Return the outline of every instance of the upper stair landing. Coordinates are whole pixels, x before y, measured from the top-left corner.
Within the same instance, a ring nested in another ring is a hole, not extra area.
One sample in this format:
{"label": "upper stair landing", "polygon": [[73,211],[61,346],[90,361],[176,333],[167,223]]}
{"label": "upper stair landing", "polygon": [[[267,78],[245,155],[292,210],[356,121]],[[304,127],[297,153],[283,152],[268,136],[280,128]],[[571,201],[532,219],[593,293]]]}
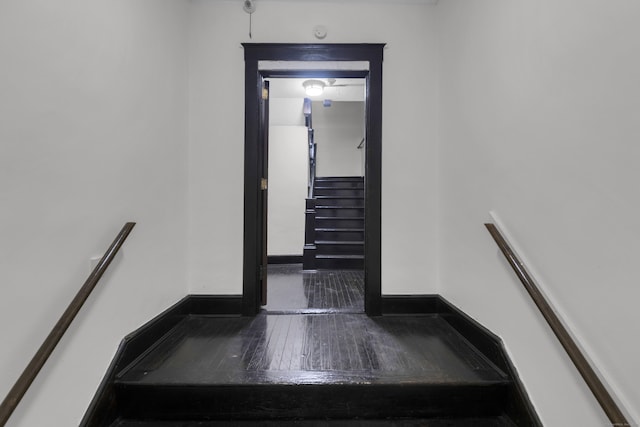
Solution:
{"label": "upper stair landing", "polygon": [[440,316],[406,316],[370,318],[363,314],[338,314],[322,315],[277,315],[261,314],[254,318],[224,318],[204,316],[188,316],[150,351],[118,374],[115,383],[123,418],[167,420],[180,416],[192,420],[225,419],[248,420],[279,419],[338,419],[408,417],[488,417],[501,415],[509,378],[463,338]]}
{"label": "upper stair landing", "polygon": [[240,299],[206,296],[190,296],[127,337],[123,342],[80,427],[163,426],[167,427],[250,426],[469,426],[541,426],[498,339],[438,296],[426,296],[415,299],[388,297],[384,304],[386,316],[374,317],[349,312],[299,313],[263,313],[255,317],[242,317],[231,314],[240,310]]}

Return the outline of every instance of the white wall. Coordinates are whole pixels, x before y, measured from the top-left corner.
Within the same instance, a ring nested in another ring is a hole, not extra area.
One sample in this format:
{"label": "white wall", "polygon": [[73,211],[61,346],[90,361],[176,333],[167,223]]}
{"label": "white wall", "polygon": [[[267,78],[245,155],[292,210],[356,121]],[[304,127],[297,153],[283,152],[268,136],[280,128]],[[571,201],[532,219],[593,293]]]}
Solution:
{"label": "white wall", "polygon": [[436,128],[437,86],[435,8],[428,5],[400,3],[393,4],[373,3],[363,7],[361,3],[271,1],[258,3],[253,18],[253,39],[248,38],[249,18],[237,1],[194,0],[191,5],[190,117],[189,176],[190,205],[189,264],[191,292],[240,294],[242,289],[243,160],[244,140],[244,63],[241,42],[318,42],[311,32],[316,24],[325,24],[329,35],[321,42],[330,43],[361,42],[386,43],[383,77],[383,90],[382,251],[382,288],[384,294],[437,292],[436,225]]}
{"label": "white wall", "polygon": [[331,106],[325,108],[322,101],[312,102],[312,113],[314,133],[314,139],[317,144],[317,176],[364,176],[364,169],[362,151],[357,148],[364,136],[365,120],[365,111],[364,102],[332,102]]}
{"label": "white wall", "polygon": [[275,126],[271,125],[269,131],[269,166],[268,189],[268,255],[302,255],[304,245],[305,223],[305,202],[308,191],[308,131],[306,126]]}
{"label": "white wall", "polygon": [[2,342],[0,349],[0,397],[6,393],[89,274],[89,258],[104,252],[126,220],[138,221],[121,254],[86,304],[9,422],[10,426],[67,426],[78,425],[123,336],[186,294],[186,106],[186,4],[169,0],[25,1],[5,0],[0,5],[0,268],[0,319]]}
{"label": "white wall", "polygon": [[270,126],[305,126],[305,118],[303,112],[303,108],[304,98],[275,98],[276,94],[276,90],[272,84],[269,102],[269,120]]}
{"label": "white wall", "polygon": [[482,226],[494,209],[536,272],[548,295],[638,423],[640,406],[640,347],[636,340],[640,314],[636,304],[640,297],[636,265],[640,255],[640,201],[638,194],[640,147],[640,56],[640,3],[631,1],[561,0],[522,1],[492,0],[480,2],[445,0],[438,5],[441,43],[441,141],[440,148],[441,242],[443,295],[504,338],[545,426],[604,426],[608,422],[566,357]]}

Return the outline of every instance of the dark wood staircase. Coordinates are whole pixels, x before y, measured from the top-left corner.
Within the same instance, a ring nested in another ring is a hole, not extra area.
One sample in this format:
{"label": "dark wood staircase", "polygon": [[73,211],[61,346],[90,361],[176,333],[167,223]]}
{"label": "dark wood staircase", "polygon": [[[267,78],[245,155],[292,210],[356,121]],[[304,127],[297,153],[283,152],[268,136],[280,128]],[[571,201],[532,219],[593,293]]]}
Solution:
{"label": "dark wood staircase", "polygon": [[170,311],[126,338],[80,426],[112,427],[153,426],[177,427],[236,426],[422,426],[433,427],[456,426],[536,426],[540,424],[518,385],[514,371],[500,348],[481,328],[434,296],[435,311],[418,314],[371,317],[356,313],[288,314],[261,314],[255,317],[207,313],[202,302],[195,303],[196,310]]}
{"label": "dark wood staircase", "polygon": [[364,262],[364,177],[316,177],[314,184],[313,198],[307,200],[305,244],[303,267],[307,269],[363,269]]}

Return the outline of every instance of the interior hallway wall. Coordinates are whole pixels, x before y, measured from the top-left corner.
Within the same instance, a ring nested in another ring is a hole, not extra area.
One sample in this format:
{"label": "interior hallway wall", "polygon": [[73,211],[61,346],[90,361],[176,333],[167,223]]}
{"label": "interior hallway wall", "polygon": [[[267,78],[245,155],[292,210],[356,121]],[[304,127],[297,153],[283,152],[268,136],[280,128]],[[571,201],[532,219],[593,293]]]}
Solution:
{"label": "interior hallway wall", "polygon": [[195,293],[240,294],[242,289],[244,107],[244,60],[241,42],[317,43],[312,33],[314,26],[321,23],[327,27],[328,35],[321,43],[386,43],[383,77],[382,254],[382,289],[385,294],[416,294],[437,292],[436,213],[437,40],[433,6],[408,2],[372,3],[363,8],[360,2],[290,1],[268,1],[256,3],[257,9],[252,18],[252,39],[249,38],[249,17],[237,1],[219,1],[193,0],[191,4],[189,195],[189,290]]}
{"label": "interior hallway wall", "polygon": [[640,347],[635,339],[640,318],[636,263],[640,256],[640,199],[638,195],[640,147],[640,56],[640,3],[632,1],[560,0],[521,1],[503,0],[472,1],[444,0],[438,5],[440,26],[441,138],[440,149],[441,241],[443,294],[466,312],[503,337],[545,426],[603,426],[609,423],[485,229],[489,211],[494,209],[534,270],[542,286],[637,423],[640,409]]}
{"label": "interior hallway wall", "polygon": [[318,148],[317,176],[364,176],[364,157],[361,150],[357,148],[364,136],[365,122],[365,102],[344,101],[332,102],[330,106],[324,107],[322,101],[312,102],[314,138]]}
{"label": "interior hallway wall", "polygon": [[91,257],[102,254],[127,220],[138,222],[127,242],[15,412],[8,426],[69,426],[78,425],[122,338],[186,294],[186,168],[187,110],[186,3],[169,0],[58,0],[5,0],[0,3],[0,206],[0,319],[2,342],[0,346],[0,394],[3,398],[89,274]]}
{"label": "interior hallway wall", "polygon": [[269,157],[268,202],[268,255],[298,255],[302,256],[304,244],[305,224],[305,202],[308,191],[308,146],[307,139],[308,131],[306,126],[270,126]]}

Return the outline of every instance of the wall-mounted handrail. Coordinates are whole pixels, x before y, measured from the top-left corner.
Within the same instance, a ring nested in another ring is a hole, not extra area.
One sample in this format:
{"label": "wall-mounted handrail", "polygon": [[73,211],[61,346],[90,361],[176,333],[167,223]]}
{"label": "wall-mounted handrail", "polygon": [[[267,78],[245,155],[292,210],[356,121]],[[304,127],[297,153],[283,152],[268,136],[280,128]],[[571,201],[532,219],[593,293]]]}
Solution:
{"label": "wall-mounted handrail", "polygon": [[507,260],[544,317],[572,361],[613,425],[618,426],[629,426],[629,423],[616,403],[586,358],[570,335],[557,314],[541,292],[536,282],[529,273],[525,265],[507,242],[495,225],[491,223],[485,223],[486,227]]}
{"label": "wall-mounted handrail", "polygon": [[39,372],[49,357],[77,314],[108,267],[135,225],[135,222],[128,222],[123,227],[76,295],[53,328],[23,372],[0,405],[0,427],[4,426]]}

